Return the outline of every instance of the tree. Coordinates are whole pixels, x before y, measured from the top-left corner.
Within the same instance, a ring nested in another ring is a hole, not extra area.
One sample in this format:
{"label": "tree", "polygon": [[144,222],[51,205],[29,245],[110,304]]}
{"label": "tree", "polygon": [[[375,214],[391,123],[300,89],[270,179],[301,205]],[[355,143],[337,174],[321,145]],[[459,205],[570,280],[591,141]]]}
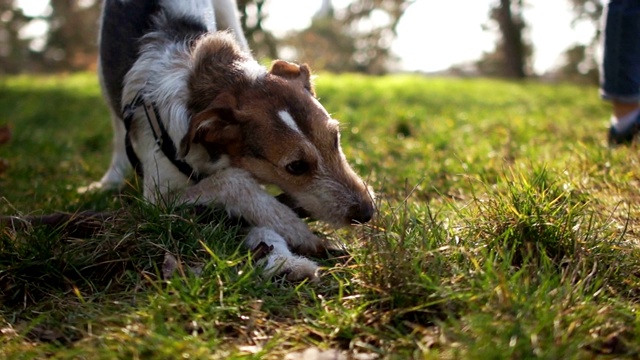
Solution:
{"label": "tree", "polygon": [[0,0],[0,73],[16,73],[30,64],[30,59],[33,55],[29,49],[29,40],[20,36],[20,31],[33,19],[24,15],[22,11],[14,7],[13,0]]}
{"label": "tree", "polygon": [[581,20],[585,20],[593,23],[596,29],[596,38],[599,38],[601,32],[600,25],[601,16],[602,16],[604,8],[601,0],[569,0],[570,4],[572,5],[575,16],[573,21],[574,23]]}
{"label": "tree", "polygon": [[588,45],[583,45],[579,44],[571,47],[564,52],[564,63],[558,70],[556,76],[561,79],[573,82],[589,83],[596,84],[598,81],[599,73],[597,63],[592,52],[593,48]]}
{"label": "tree", "polygon": [[274,35],[263,27],[263,22],[268,15],[266,10],[267,0],[237,0],[238,6],[241,16],[241,24],[246,38],[253,53],[258,57],[278,58],[277,40]]}
{"label": "tree", "polygon": [[[0,0],[0,72],[11,73],[16,73],[24,71],[39,72],[43,71],[48,72],[83,70],[94,67],[96,63],[98,20],[100,9],[98,1],[92,0],[79,1],[75,0],[50,0],[50,10],[41,15],[33,16],[26,16],[22,10],[16,7],[13,0]],[[34,23],[45,24],[48,30],[44,36],[33,38],[25,30]]]}
{"label": "tree", "polygon": [[568,49],[564,55],[564,63],[559,70],[559,75],[567,80],[576,81],[586,81],[592,83],[597,83],[599,76],[597,53],[597,48],[600,42],[602,32],[601,25],[601,19],[604,9],[601,0],[569,0],[574,13],[573,26],[581,21],[586,21],[592,24],[594,30],[594,35],[590,43],[585,45],[576,45]]}
{"label": "tree", "polygon": [[485,53],[481,59],[477,62],[477,66],[480,72],[484,74],[502,76],[513,78],[524,78],[531,74],[531,64],[532,45],[525,39],[524,35],[527,25],[523,17],[524,4],[523,0],[499,0],[496,4],[492,5],[489,15],[491,23],[486,27],[496,31],[499,35],[495,50],[491,53]]}
{"label": "tree", "polygon": [[[238,0],[243,29],[252,50],[257,57],[277,58],[279,50],[289,47],[302,59],[308,60],[333,71],[357,71],[378,74],[386,72],[394,57],[390,49],[392,40],[397,36],[395,30],[403,12],[416,0],[353,0],[344,8],[335,11],[330,0],[323,0],[323,6],[314,19],[311,28],[286,39],[282,46],[272,33],[262,26],[267,15],[269,0]],[[13,73],[24,71],[71,71],[91,69],[96,63],[98,20],[100,9],[100,0],[49,0],[49,10],[44,14],[28,17],[16,6],[14,0],[0,0],[0,72]],[[36,39],[24,37],[24,29],[35,21],[46,24],[48,29],[45,35]]]}
{"label": "tree", "polygon": [[48,19],[50,29],[44,54],[49,70],[54,71],[72,71],[83,70],[95,67],[97,56],[98,20],[101,10],[99,1],[93,0],[89,1],[67,0],[50,0],[52,11]]}
{"label": "tree", "polygon": [[313,20],[309,28],[294,34],[284,39],[284,44],[295,53],[298,59],[304,59],[311,62],[312,66],[336,72],[354,71],[375,74],[381,74],[386,72],[395,59],[391,51],[391,44],[396,35],[396,28],[402,15],[415,0],[353,0],[345,9],[334,9],[329,0],[325,1]]}

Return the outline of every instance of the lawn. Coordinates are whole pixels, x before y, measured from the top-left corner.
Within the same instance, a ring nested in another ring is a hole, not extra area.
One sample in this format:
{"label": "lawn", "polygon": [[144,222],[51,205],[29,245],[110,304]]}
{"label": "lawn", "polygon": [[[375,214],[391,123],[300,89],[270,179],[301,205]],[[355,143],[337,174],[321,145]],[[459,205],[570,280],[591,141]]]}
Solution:
{"label": "lawn", "polygon": [[169,205],[154,207],[142,201],[133,177],[132,186],[121,193],[78,193],[77,189],[101,177],[110,160],[111,126],[94,73],[69,75],[8,77],[0,80],[0,126],[9,124],[13,135],[10,143],[0,146],[0,156],[9,166],[0,172],[0,215],[24,216],[88,210],[113,213],[91,237],[70,236],[64,228],[27,227],[19,231],[0,226],[0,358],[112,359],[116,358],[297,359],[314,352],[340,359],[416,359],[637,358],[640,354],[640,241],[639,150],[636,145],[611,149],[606,144],[608,108],[598,97],[596,87],[478,79],[431,78],[414,75],[379,77],[320,74],[316,89],[322,103],[342,125],[342,146],[351,164],[377,191],[378,214],[370,224],[336,231],[314,222],[309,226],[346,249],[347,255],[320,260],[324,273],[318,283],[290,283],[280,279],[263,279],[250,254],[240,245],[239,229],[220,214],[194,214],[193,210]]}

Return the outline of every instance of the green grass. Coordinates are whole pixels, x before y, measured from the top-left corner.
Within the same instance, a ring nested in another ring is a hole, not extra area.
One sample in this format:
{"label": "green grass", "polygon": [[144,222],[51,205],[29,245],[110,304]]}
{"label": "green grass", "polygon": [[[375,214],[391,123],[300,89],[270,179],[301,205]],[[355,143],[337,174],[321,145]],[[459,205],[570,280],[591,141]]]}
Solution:
{"label": "green grass", "polygon": [[[608,110],[593,87],[475,79],[447,79],[412,76],[374,77],[321,75],[316,89],[325,107],[342,123],[342,145],[351,163],[378,192],[379,213],[371,225],[335,231],[311,223],[316,230],[346,246],[349,256],[321,261],[325,269],[319,284],[262,281],[250,253],[240,246],[240,233],[221,218],[205,219],[184,208],[149,206],[134,189],[123,194],[77,194],[76,189],[100,178],[110,159],[111,128],[94,74],[45,77],[11,77],[0,80],[0,125],[8,123],[14,132],[12,142],[0,148],[0,158],[8,159],[9,169],[0,175],[0,215],[48,214],[55,211],[122,210],[91,239],[69,238],[64,231],[35,227],[19,232],[0,227],[0,358],[150,358],[277,359],[315,347],[354,358],[419,359],[636,358],[640,355],[640,277],[638,167],[640,159],[637,146],[608,149],[605,140]],[[163,260],[170,253],[180,264],[169,280],[163,280]]]}

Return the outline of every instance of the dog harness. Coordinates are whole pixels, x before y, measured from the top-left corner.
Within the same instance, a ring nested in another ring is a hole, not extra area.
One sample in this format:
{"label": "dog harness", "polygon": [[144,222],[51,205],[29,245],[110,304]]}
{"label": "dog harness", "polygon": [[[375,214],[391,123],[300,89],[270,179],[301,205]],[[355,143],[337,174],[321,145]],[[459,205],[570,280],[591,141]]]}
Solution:
{"label": "dog harness", "polygon": [[142,88],[130,103],[124,106],[122,113],[126,131],[125,140],[125,148],[128,159],[138,175],[142,177],[143,173],[141,163],[133,148],[130,137],[130,129],[133,118],[138,107],[142,106],[147,120],[151,129],[156,143],[165,156],[177,169],[191,180],[197,183],[205,177],[197,172],[185,161],[177,158],[177,149],[162,122],[157,108],[155,103],[146,103],[142,95]]}

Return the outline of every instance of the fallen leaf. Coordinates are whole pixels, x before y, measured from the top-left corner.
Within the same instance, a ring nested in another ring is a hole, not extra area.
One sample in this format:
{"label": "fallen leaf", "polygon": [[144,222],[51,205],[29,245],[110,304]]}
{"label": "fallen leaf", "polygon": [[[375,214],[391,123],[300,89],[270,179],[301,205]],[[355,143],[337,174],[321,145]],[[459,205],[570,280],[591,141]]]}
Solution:
{"label": "fallen leaf", "polygon": [[175,256],[168,252],[165,253],[163,264],[162,267],[162,275],[165,280],[171,279],[175,271],[178,269],[179,265],[178,261]]}
{"label": "fallen leaf", "polygon": [[17,336],[17,334],[16,330],[11,327],[8,327],[0,329],[0,335],[8,337],[12,337]]}
{"label": "fallen leaf", "polygon": [[267,256],[274,249],[273,245],[268,245],[264,242],[260,242],[253,250],[253,261],[257,261]]}
{"label": "fallen leaf", "polygon": [[9,167],[9,163],[8,160],[0,158],[0,174],[1,174],[6,171]]}
{"label": "fallen leaf", "polygon": [[264,349],[263,348],[263,347],[255,345],[248,345],[246,346],[240,346],[239,349],[242,353],[243,352],[251,354],[256,354]]}
{"label": "fallen leaf", "polygon": [[9,126],[5,125],[5,126],[0,127],[0,145],[5,144],[9,142],[12,136]]}

